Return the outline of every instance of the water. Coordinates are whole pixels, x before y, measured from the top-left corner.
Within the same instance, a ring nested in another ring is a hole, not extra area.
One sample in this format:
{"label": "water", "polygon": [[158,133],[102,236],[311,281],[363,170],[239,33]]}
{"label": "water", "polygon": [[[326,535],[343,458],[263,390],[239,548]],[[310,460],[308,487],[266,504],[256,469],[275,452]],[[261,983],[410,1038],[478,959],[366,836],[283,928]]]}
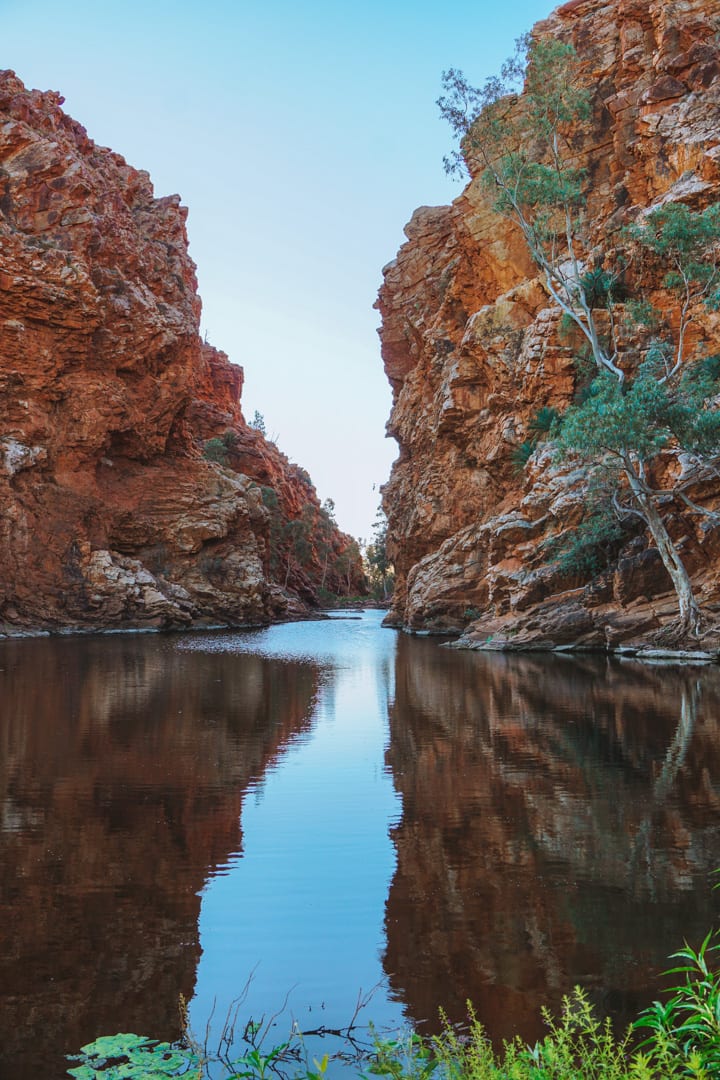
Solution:
{"label": "water", "polygon": [[385,1027],[410,1021],[434,1028],[439,1003],[459,1020],[470,996],[493,1037],[540,1034],[539,1010],[578,983],[622,1025],[658,992],[657,974],[683,938],[698,942],[714,920],[716,905],[708,875],[720,862],[720,669],[649,666],[606,658],[461,654],[380,628],[378,612],[357,618],[288,625],[257,632],[46,639],[0,643],[0,1078],[63,1077],[63,1055],[102,1033],[135,1031],[173,1040],[179,1032],[178,997],[184,995],[195,1032],[217,1040],[228,1006],[245,988],[238,1029],[251,1017],[271,1024],[269,1038],[283,1039],[293,1019],[304,1030],[345,1026],[361,998],[373,992],[364,1016]]}

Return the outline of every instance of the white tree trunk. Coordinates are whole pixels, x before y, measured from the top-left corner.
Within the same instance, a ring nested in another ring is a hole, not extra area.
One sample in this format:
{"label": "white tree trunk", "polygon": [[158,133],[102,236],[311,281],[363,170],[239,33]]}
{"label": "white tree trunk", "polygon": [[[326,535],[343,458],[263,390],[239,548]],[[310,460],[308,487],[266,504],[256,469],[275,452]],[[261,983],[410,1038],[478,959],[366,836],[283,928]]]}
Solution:
{"label": "white tree trunk", "polygon": [[645,491],[641,482],[632,469],[626,469],[626,474],[635,500],[647,524],[663,563],[672,581],[678,601],[679,617],[681,629],[696,636],[700,628],[701,612],[694,595],[691,581],[681,557],[650,494]]}

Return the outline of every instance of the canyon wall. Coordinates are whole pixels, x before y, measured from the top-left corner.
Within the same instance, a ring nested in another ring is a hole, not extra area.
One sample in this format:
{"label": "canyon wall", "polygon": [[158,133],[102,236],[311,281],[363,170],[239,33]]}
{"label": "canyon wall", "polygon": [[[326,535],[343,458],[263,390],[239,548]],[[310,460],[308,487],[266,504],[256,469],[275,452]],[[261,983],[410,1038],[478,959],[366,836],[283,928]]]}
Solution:
{"label": "canyon wall", "polygon": [[[244,372],[199,337],[200,301],[185,228],[187,212],[176,195],[156,199],[148,173],[131,168],[119,154],[95,145],[81,125],[63,113],[61,95],[27,90],[11,71],[0,72],[0,548],[0,632],[68,628],[147,627],[255,623],[306,612],[317,600],[318,583],[340,593],[362,589],[362,574],[349,537],[338,532],[322,513],[310,478],[244,420],[239,403]],[[303,558],[297,555],[296,533],[303,532]]]}
{"label": "canyon wall", "polygon": [[[563,410],[572,400],[578,383],[574,343],[561,331],[559,309],[551,301],[517,226],[497,213],[481,178],[475,174],[452,206],[417,209],[406,229],[407,242],[385,270],[379,298],[383,360],[395,396],[388,428],[401,450],[383,495],[398,583],[391,623],[417,629],[468,630],[468,640],[502,645],[617,644],[649,639],[673,618],[677,606],[658,554],[639,529],[606,571],[596,578],[563,572],[546,556],[546,541],[559,541],[583,519],[588,481],[576,467],[558,465],[549,450],[540,445],[520,470],[512,452],[531,437],[532,419],[543,406]],[[644,209],[676,200],[700,210],[720,196],[720,2],[713,0],[639,3],[634,0],[572,0],[534,28],[534,35],[570,41],[578,52],[583,79],[593,92],[592,119],[573,136],[578,165],[587,171],[587,260],[610,257],[620,229]],[[669,526],[707,612],[720,611],[720,529],[674,505]],[[720,352],[720,317],[706,311],[697,315],[695,338],[708,354]],[[636,282],[673,321],[676,305],[657,278]],[[716,479],[694,490],[711,509],[720,500]]]}

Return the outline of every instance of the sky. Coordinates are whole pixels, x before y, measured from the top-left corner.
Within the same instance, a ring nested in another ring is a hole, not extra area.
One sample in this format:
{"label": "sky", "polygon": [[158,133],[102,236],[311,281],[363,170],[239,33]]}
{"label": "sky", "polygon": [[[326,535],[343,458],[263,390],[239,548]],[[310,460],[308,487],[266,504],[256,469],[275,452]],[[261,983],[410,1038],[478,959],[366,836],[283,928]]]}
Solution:
{"label": "sky", "polygon": [[131,165],[148,170],[158,196],[178,193],[189,208],[188,233],[203,303],[202,334],[244,368],[243,414],[251,421],[257,409],[280,449],[310,472],[321,499],[333,498],[340,527],[367,540],[398,445],[384,434],[392,400],[381,360],[374,303],[385,266],[404,242],[403,227],[417,206],[447,204],[462,188],[444,174],[442,159],[453,144],[436,106],[442,70],[459,66],[475,84],[497,71],[517,37],[552,10],[552,0],[517,0],[513,3],[369,0],[357,5],[338,0],[206,0],[202,3],[179,0],[0,0],[0,67],[13,69],[28,87],[63,93],[66,111],[83,124],[94,141],[121,153]]}

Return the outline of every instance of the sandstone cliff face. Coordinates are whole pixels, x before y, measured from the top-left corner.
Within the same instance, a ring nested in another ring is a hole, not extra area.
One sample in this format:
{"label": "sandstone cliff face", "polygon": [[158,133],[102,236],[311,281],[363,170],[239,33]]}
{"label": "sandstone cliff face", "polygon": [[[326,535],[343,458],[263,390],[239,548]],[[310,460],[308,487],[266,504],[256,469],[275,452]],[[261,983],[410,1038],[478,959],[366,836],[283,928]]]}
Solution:
{"label": "sandstone cliff face", "polygon": [[[399,579],[392,622],[416,628],[461,629],[476,621],[476,637],[509,643],[617,643],[655,632],[676,610],[660,558],[642,535],[622,552],[618,564],[596,582],[563,576],[543,557],[542,542],[577,527],[586,493],[580,474],[556,466],[547,450],[537,450],[520,476],[512,465],[512,451],[528,437],[530,420],[543,405],[563,409],[572,399],[576,382],[572,344],[558,332],[559,315],[537,275],[518,229],[496,214],[476,176],[451,207],[418,209],[406,229],[408,241],[385,271],[378,302],[384,363],[395,397],[388,430],[399,442],[400,455],[384,493],[391,549]],[[535,28],[535,33],[573,42],[594,95],[593,118],[578,143],[579,163],[589,171],[588,220],[593,223],[587,253],[610,252],[618,229],[641,209],[676,199],[699,209],[720,198],[720,3],[716,0],[640,3],[629,0],[572,0]],[[720,601],[720,537],[678,508],[670,522],[702,601],[711,608]],[[719,317],[705,314],[697,326],[709,353],[720,351]],[[642,282],[665,311],[673,307],[655,279]],[[713,506],[713,491],[704,491],[706,504]]]}
{"label": "sandstone cliff face", "polygon": [[[290,558],[281,579],[262,487],[275,490],[281,520],[294,519],[309,505],[318,517],[318,500],[305,475],[244,421],[239,405],[243,371],[199,338],[200,305],[179,196],[155,198],[148,174],[130,167],[119,155],[94,144],[80,125],[62,112],[60,95],[27,90],[11,71],[0,73],[0,544],[0,632],[36,627],[177,626],[201,623],[261,621],[299,611],[314,600],[319,557],[313,551],[302,574]],[[203,458],[204,443],[223,435],[231,451],[221,464]],[[359,565],[346,558],[344,577],[351,588],[359,587]],[[335,531],[329,543],[335,556],[347,551],[350,540]]]}

